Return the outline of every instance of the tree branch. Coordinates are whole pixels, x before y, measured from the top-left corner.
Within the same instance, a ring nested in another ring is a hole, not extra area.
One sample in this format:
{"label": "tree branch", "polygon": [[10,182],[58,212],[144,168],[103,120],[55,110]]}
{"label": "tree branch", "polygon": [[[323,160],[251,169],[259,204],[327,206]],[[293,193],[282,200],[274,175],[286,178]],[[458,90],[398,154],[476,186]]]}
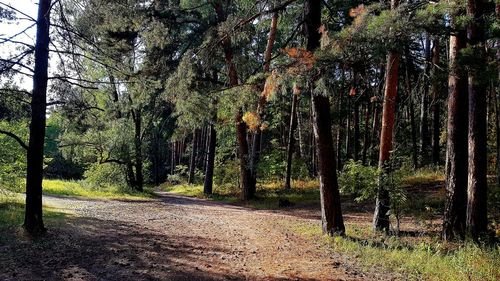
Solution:
{"label": "tree branch", "polygon": [[0,129],[0,134],[3,134],[8,136],[12,138],[17,141],[20,146],[26,150],[28,150],[28,145],[18,136],[11,132]]}

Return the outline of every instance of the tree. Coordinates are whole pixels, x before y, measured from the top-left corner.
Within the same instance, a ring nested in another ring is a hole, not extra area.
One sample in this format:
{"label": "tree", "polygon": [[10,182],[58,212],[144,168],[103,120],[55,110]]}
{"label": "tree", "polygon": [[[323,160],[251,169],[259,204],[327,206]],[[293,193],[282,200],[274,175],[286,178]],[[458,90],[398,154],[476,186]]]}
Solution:
{"label": "tree", "polygon": [[287,150],[286,169],[285,182],[284,189],[291,189],[291,177],[292,159],[294,151],[295,145],[295,136],[294,134],[297,127],[297,115],[298,99],[298,95],[300,95],[300,89],[295,85],[293,90],[292,97],[292,101],[290,117],[288,144]]}
{"label": "tree", "polygon": [[[318,170],[320,183],[321,216],[323,233],[331,236],[336,235],[343,235],[345,231],[341,207],[337,176],[335,170],[336,162],[332,135],[329,97],[318,94],[311,94],[314,136],[316,143],[316,153],[318,161]],[[315,51],[320,45],[321,34],[319,32],[321,25],[321,0],[306,0],[304,3],[304,9],[305,31],[307,42],[307,51]]]}
{"label": "tree", "polygon": [[[380,139],[379,168],[384,170],[389,161],[393,143],[393,133],[395,117],[395,109],[398,86],[398,72],[399,68],[400,54],[394,50],[389,50],[387,58],[385,88],[382,115],[382,129]],[[390,203],[389,192],[386,187],[380,184],[378,190],[374,215],[373,224],[373,229],[388,231],[390,224],[389,217]],[[398,0],[391,0],[391,9],[396,9],[399,4]]]}
{"label": "tree", "polygon": [[24,223],[24,228],[31,234],[36,235],[45,232],[42,214],[42,191],[44,148],[44,144],[46,120],[46,107],[48,76],[49,42],[50,12],[51,4],[51,0],[39,0],[35,52],[35,64],[33,80],[33,87],[31,105],[31,116],[30,133],[27,156],[26,195],[26,207]]}
{"label": "tree", "polygon": [[[248,200],[254,198],[255,188],[255,182],[253,181],[249,163],[249,147],[247,137],[247,128],[245,123],[243,120],[243,110],[238,108],[235,118],[236,130],[238,146],[238,153],[240,164],[240,184],[242,189],[241,198],[244,200]],[[230,87],[234,87],[239,84],[237,71],[233,59],[234,54],[232,48],[231,38],[226,35],[222,35],[221,42],[224,53],[228,80]],[[212,4],[217,16],[218,23],[224,23],[227,19],[226,11],[227,7],[223,7],[219,1],[214,1]]]}
{"label": "tree", "polygon": [[455,32],[450,34],[449,55],[448,100],[447,142],[446,159],[446,165],[445,169],[446,175],[445,187],[446,193],[442,235],[444,240],[451,240],[457,238],[463,238],[465,234],[466,207],[467,201],[467,185],[468,157],[467,129],[463,124],[468,124],[468,101],[467,92],[468,84],[466,71],[463,66],[459,64],[459,59],[460,53],[466,46],[466,31],[456,24],[455,19],[460,13],[452,15],[452,27]]}
{"label": "tree", "polygon": [[439,37],[437,36],[433,39],[432,58],[432,80],[431,84],[432,102],[432,106],[431,106],[433,114],[432,124],[433,126],[432,149],[432,160],[434,165],[438,165],[440,161],[440,108],[439,91],[440,93],[439,84],[439,75],[438,71],[440,62],[440,54]]}
{"label": "tree", "polygon": [[469,23],[467,31],[468,37],[468,47],[472,50],[475,57],[473,65],[469,66],[469,105],[468,136],[469,150],[468,159],[469,165],[468,170],[467,209],[466,224],[468,236],[476,239],[487,231],[487,120],[486,114],[487,110],[487,80],[484,79],[486,62],[485,37],[485,2],[482,0],[467,0],[467,14],[471,19]]}

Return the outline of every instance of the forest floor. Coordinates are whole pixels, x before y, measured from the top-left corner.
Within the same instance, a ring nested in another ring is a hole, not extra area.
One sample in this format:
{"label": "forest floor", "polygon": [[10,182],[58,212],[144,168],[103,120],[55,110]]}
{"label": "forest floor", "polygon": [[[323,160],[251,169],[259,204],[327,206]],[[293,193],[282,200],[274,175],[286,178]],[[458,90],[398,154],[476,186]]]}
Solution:
{"label": "forest floor", "polygon": [[[310,208],[287,208],[283,210],[260,210],[226,203],[159,192],[157,198],[132,200],[103,200],[78,197],[44,196],[44,204],[66,214],[63,220],[49,220],[47,234],[41,239],[33,240],[25,236],[19,228],[0,228],[0,280],[383,280],[404,278],[368,267],[360,267],[354,258],[335,252],[320,238],[314,239],[295,230],[305,226],[320,229],[319,210]],[[356,214],[347,214],[346,220],[356,220]]]}

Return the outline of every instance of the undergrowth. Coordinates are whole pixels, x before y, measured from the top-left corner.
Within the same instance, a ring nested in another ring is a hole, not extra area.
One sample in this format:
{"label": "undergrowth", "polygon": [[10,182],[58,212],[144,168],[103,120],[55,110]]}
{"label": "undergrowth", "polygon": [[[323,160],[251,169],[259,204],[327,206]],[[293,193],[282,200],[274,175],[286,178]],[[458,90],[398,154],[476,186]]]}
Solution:
{"label": "undergrowth", "polygon": [[138,199],[150,198],[154,197],[154,193],[148,189],[144,192],[136,192],[128,189],[124,189],[116,186],[111,186],[104,188],[95,188],[92,186],[86,184],[82,181],[76,181],[54,180],[45,179],[43,182],[43,194],[70,196],[77,196],[98,199]]}
{"label": "undergrowth", "polygon": [[312,239],[320,239],[335,252],[344,254],[354,258],[365,268],[379,268],[389,272],[394,272],[405,277],[401,279],[419,280],[500,280],[500,246],[479,246],[473,243],[443,243],[438,237],[431,234],[417,237],[395,237],[375,234],[368,226],[361,226],[357,224],[347,224],[347,232],[345,237],[331,237],[321,236],[321,229],[316,225],[303,223],[289,226],[292,231]]}

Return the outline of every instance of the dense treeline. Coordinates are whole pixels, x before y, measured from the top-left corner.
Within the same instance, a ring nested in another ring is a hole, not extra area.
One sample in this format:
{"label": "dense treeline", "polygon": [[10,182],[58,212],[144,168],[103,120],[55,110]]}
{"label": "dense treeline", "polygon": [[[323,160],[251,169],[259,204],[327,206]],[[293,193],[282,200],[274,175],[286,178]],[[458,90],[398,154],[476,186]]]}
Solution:
{"label": "dense treeline", "polygon": [[[113,0],[60,1],[40,0],[37,21],[4,3],[0,4],[0,15],[4,21],[32,20],[37,26],[36,45],[20,42],[14,37],[5,37],[0,44],[18,46],[11,57],[2,58],[0,72],[3,78],[0,102],[1,185],[19,187],[22,176],[26,178],[26,209],[25,228],[32,233],[43,232],[42,211],[42,176],[83,179],[96,186],[118,185],[142,192],[145,185],[158,185],[164,182],[203,183],[207,196],[218,188],[237,188],[242,200],[254,199],[259,182],[280,180],[284,189],[294,189],[292,178],[318,178],[321,197],[321,212],[324,234],[345,234],[337,176],[355,165],[373,167],[378,183],[370,190],[352,190],[376,200],[373,229],[389,232],[391,214],[397,214],[401,190],[394,182],[394,173],[402,167],[443,167],[446,173],[443,239],[482,238],[488,231],[488,171],[500,178],[499,151],[500,134],[499,75],[499,4],[482,0],[429,2],[425,1],[274,1],[167,1]],[[16,81],[17,76],[33,77],[33,89],[22,89]]]}

